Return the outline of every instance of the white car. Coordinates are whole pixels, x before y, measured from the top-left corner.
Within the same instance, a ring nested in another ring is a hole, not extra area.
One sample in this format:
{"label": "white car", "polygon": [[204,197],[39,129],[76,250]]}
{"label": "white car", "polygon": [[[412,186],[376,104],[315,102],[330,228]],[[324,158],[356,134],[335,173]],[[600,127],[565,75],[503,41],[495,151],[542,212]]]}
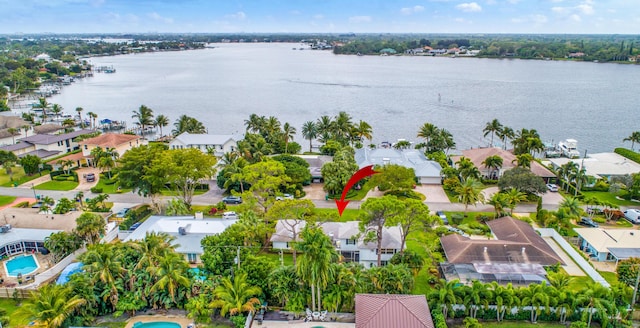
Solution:
{"label": "white car", "polygon": [[278,201],[286,199],[290,199],[290,200],[294,199],[293,195],[286,193],[281,196],[276,196],[276,200]]}
{"label": "white car", "polygon": [[558,186],[555,184],[547,184],[547,189],[551,192],[558,192]]}
{"label": "white car", "polygon": [[236,212],[232,211],[226,211],[228,212],[224,212],[222,218],[225,219],[238,219],[238,216]]}

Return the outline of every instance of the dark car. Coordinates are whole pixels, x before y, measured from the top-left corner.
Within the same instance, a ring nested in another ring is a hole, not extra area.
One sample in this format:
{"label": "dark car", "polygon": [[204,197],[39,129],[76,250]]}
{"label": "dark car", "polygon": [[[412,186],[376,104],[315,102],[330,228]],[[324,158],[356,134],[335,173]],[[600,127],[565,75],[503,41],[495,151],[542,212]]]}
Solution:
{"label": "dark car", "polygon": [[577,223],[579,225],[590,227],[599,227],[599,225],[596,221],[595,223],[591,218],[586,217],[582,217]]}
{"label": "dark car", "polygon": [[449,224],[448,219],[446,215],[443,211],[437,211],[436,214],[442,221],[445,225]]}
{"label": "dark car", "polygon": [[89,182],[94,182],[95,180],[95,174],[93,173],[90,173],[86,174],[86,181]]}
{"label": "dark car", "polygon": [[226,197],[225,197],[221,200],[226,204],[241,204],[242,202],[242,198],[239,196],[228,196]]}

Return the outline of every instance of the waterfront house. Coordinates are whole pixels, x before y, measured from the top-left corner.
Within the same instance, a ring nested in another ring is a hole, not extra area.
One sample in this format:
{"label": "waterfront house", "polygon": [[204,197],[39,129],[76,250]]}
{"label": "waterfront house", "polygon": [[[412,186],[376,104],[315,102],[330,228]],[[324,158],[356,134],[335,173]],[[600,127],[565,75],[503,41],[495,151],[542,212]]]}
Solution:
{"label": "waterfront house", "polygon": [[[330,237],[333,244],[346,262],[357,262],[363,265],[367,268],[377,265],[377,242],[365,242],[364,237],[360,231],[358,221],[349,221],[347,222],[325,222],[319,225],[325,234]],[[279,220],[276,224],[275,231],[270,240],[274,249],[290,250],[292,248],[291,241],[300,241],[300,234],[306,225],[306,221],[302,220]],[[385,227],[383,230],[381,264],[386,265],[393,255],[400,251],[400,247],[401,233],[399,227]]]}
{"label": "waterfront house", "polygon": [[559,158],[547,159],[551,164],[554,169],[556,169],[570,162],[572,162],[585,169],[586,175],[599,179],[601,178],[609,180],[613,177],[618,176],[630,175],[636,173],[640,173],[640,164],[630,160],[616,153],[598,153],[594,154],[590,154],[589,157],[582,159]]}
{"label": "waterfront house", "polygon": [[[504,172],[517,166],[517,157],[509,151],[496,147],[491,147],[489,148],[480,148],[464,150],[462,152],[462,156],[469,158],[472,163],[479,169],[483,177],[494,179],[500,178]],[[556,178],[555,174],[545,167],[536,161],[532,161],[530,169],[532,173],[540,177],[547,182]],[[487,168],[483,163],[489,156],[499,156],[503,161],[502,167],[497,170]],[[452,159],[455,163],[462,157],[460,156],[453,156]]]}
{"label": "waterfront house", "polygon": [[558,263],[564,265],[563,260],[531,226],[526,222],[509,217],[505,217],[487,222],[492,234],[491,239],[472,239],[455,233],[439,238],[448,262],[440,264],[440,269],[447,280],[459,279],[463,283],[479,280],[485,282],[496,281],[500,283],[511,283],[525,285],[534,282],[544,281],[546,273],[544,266],[554,265]]}
{"label": "waterfront house", "polygon": [[80,141],[79,145],[82,151],[82,157],[86,160],[86,164],[92,166],[92,158],[91,153],[95,148],[99,147],[104,150],[109,149],[114,149],[118,154],[120,156],[124,155],[128,150],[146,143],[146,142],[141,136],[128,134],[106,133],[101,135]]}
{"label": "waterfront house", "polygon": [[34,155],[39,157],[42,159],[46,159],[79,149],[78,143],[74,139],[81,135],[93,133],[93,130],[78,130],[69,133],[57,134],[38,134],[18,139],[18,143],[8,146],[0,147],[0,149],[14,152],[19,158],[29,155]]}
{"label": "waterfront house", "polygon": [[175,237],[176,252],[183,255],[188,262],[196,264],[201,262],[201,255],[204,253],[200,242],[207,236],[221,233],[238,220],[230,219],[204,219],[201,212],[193,216],[151,216],[136,228],[132,231],[121,231],[118,235],[119,239],[124,241],[143,240],[148,233],[154,232],[158,233],[163,232]]}
{"label": "waterfront house", "polygon": [[640,257],[640,231],[631,229],[613,229],[591,228],[573,228],[578,235],[578,247],[588,255],[593,261],[603,261],[616,262],[633,257]]}
{"label": "waterfront house", "polygon": [[9,225],[0,226],[0,258],[26,252],[34,252],[39,250],[44,247],[44,240],[49,236],[54,233],[60,232],[62,230],[41,229],[13,228]]}
{"label": "waterfront house", "polygon": [[383,328],[392,327],[415,328],[435,328],[425,295],[404,295],[398,294],[392,295],[386,294],[356,294],[355,299],[355,328]]}
{"label": "waterfront house", "polygon": [[169,145],[169,149],[178,149],[193,148],[198,149],[205,153],[210,152],[217,157],[221,157],[224,153],[237,151],[237,144],[238,138],[232,135],[197,134],[193,134],[185,132],[173,138]]}
{"label": "waterfront house", "polygon": [[380,148],[372,149],[366,148],[356,149],[355,156],[356,163],[361,168],[371,165],[383,166],[390,164],[394,164],[413,169],[420,184],[441,184],[441,167],[439,163],[427,159],[425,155],[420,150],[412,149],[405,149],[401,150],[392,148]]}

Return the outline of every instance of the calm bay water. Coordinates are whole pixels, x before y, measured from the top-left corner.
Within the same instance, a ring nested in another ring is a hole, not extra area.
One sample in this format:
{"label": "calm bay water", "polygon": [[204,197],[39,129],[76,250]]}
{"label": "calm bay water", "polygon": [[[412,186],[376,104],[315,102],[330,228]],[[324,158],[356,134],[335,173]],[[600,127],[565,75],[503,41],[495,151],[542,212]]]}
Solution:
{"label": "calm bay water", "polygon": [[460,149],[488,145],[489,139],[483,137],[482,130],[486,123],[494,118],[517,131],[521,128],[537,129],[545,141],[558,141],[568,138],[577,139],[581,151],[597,152],[610,151],[622,145],[623,138],[640,129],[640,96],[636,87],[640,78],[640,65],[599,64],[578,62],[419,57],[337,56],[327,51],[291,50],[299,44],[218,44],[216,48],[194,51],[156,53],[92,58],[91,63],[97,66],[112,65],[118,70],[116,74],[98,74],[65,87],[60,94],[49,99],[50,103],[61,104],[69,114],[77,107],[84,107],[83,115],[90,111],[99,114],[99,119],[126,120],[132,126],[131,114],[143,104],[153,109],[155,114],[166,114],[172,121],[184,113],[203,122],[211,134],[243,133],[245,120],[252,114],[278,117],[282,123],[288,122],[298,129],[297,141],[306,149],[309,142],[303,141],[300,132],[303,122],[325,115],[335,116],[339,111],[346,111],[357,121],[361,119],[373,125],[374,143],[402,138],[418,142],[417,131],[423,123],[430,122],[451,132]]}

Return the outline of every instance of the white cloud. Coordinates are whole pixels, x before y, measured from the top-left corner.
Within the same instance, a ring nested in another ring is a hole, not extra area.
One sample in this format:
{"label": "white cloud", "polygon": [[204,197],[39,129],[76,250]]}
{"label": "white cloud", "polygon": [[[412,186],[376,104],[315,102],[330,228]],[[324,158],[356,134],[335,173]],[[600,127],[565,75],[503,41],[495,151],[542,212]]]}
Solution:
{"label": "white cloud", "polygon": [[551,10],[552,12],[560,14],[566,13],[568,10],[568,8],[562,7],[552,7]]}
{"label": "white cloud", "polygon": [[593,8],[590,4],[585,4],[587,3],[576,6],[576,9],[586,15],[591,15],[595,12]]}
{"label": "white cloud", "polygon": [[351,16],[353,17],[349,17],[349,22],[352,23],[368,23],[372,21],[372,17],[370,16]]}
{"label": "white cloud", "polygon": [[570,18],[575,19],[572,17],[579,14],[584,15],[592,15],[596,13],[592,5],[594,1],[590,0],[586,0],[578,5],[571,7],[551,7],[551,11],[557,14],[562,14],[571,15]]}
{"label": "white cloud", "polygon": [[482,7],[475,2],[470,2],[472,3],[463,3],[456,6],[456,9],[460,10],[464,12],[478,12],[482,11]]}
{"label": "white cloud", "polygon": [[171,18],[164,17],[160,15],[156,12],[153,12],[148,14],[148,17],[154,20],[168,24],[169,24],[173,23],[173,19]]}
{"label": "white cloud", "polygon": [[246,18],[246,14],[244,12],[240,11],[238,12],[233,14],[229,14],[224,17],[234,19],[240,20],[244,20]]}
{"label": "white cloud", "polygon": [[543,24],[548,22],[548,18],[544,15],[536,14],[538,15],[532,15],[531,18],[532,21],[537,24]]}
{"label": "white cloud", "polygon": [[576,22],[580,22],[581,21],[581,17],[580,16],[576,14],[571,14],[573,15],[569,16],[570,19]]}
{"label": "white cloud", "polygon": [[407,7],[401,8],[400,12],[405,15],[411,15],[411,14],[420,12],[424,11],[425,8],[423,6],[417,5],[412,7]]}

